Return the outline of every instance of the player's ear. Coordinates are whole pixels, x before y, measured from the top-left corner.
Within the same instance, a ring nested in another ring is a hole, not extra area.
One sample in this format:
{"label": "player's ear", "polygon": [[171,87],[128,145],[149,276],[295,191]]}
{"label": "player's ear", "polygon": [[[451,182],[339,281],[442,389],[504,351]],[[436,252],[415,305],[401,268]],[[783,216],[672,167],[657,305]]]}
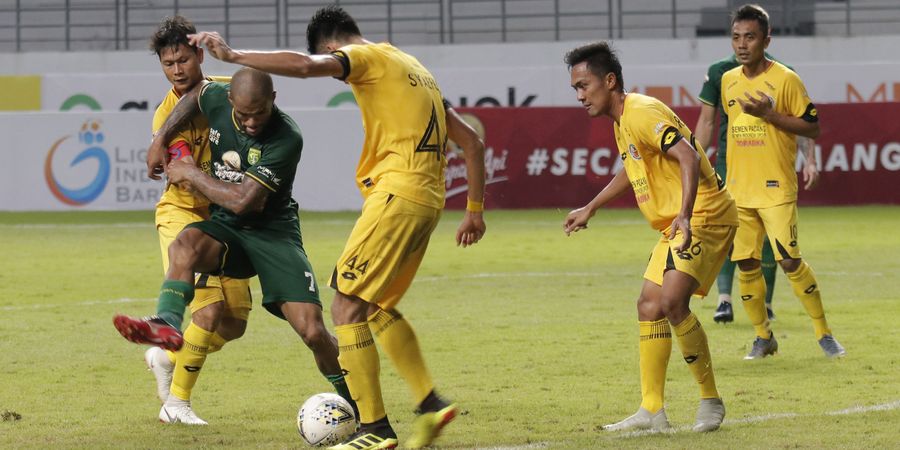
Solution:
{"label": "player's ear", "polygon": [[203,62],[204,56],[204,52],[202,48],[198,47],[196,48],[198,61],[201,65]]}
{"label": "player's ear", "polygon": [[273,91],[272,94],[271,101],[272,99],[273,103],[276,97],[277,91]]}
{"label": "player's ear", "polygon": [[617,82],[617,79],[614,73],[610,72],[608,72],[604,77],[606,86],[605,87],[609,90],[614,90]]}

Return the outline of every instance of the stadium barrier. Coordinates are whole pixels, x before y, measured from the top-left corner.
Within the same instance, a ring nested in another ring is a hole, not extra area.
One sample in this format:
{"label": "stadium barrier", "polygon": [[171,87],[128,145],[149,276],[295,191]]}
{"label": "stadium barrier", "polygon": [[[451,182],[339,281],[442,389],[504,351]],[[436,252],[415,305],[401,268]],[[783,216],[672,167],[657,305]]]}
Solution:
{"label": "stadium barrier", "polygon": [[[7,137],[4,158],[12,164],[0,183],[0,211],[104,210],[133,210],[152,209],[165,183],[147,179],[144,160],[149,139],[150,113],[71,112],[67,113],[12,113],[0,115],[0,133]],[[609,119],[590,119],[582,108],[480,108],[461,110],[485,136],[488,185],[486,203],[487,208],[573,208],[589,201],[621,168]],[[800,192],[800,202],[807,205],[900,204],[900,121],[900,102],[860,104],[826,104],[819,107],[823,133],[817,141],[818,164],[823,175],[817,190]],[[306,134],[303,155],[293,193],[304,210],[351,210],[360,208],[361,200],[354,182],[354,172],[363,140],[358,109],[287,109]],[[448,208],[460,209],[465,205],[465,166],[458,149],[452,147],[447,156]],[[688,125],[695,124],[699,109],[695,107],[675,108]],[[633,205],[634,200],[626,195],[615,206]]]}

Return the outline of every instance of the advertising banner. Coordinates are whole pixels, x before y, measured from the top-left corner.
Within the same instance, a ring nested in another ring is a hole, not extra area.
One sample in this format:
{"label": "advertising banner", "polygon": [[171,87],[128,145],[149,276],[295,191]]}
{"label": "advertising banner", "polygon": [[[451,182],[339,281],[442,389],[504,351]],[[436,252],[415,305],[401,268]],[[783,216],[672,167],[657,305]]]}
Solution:
{"label": "advertising banner", "polygon": [[[485,133],[488,184],[486,200],[486,208],[574,208],[586,204],[622,169],[611,120],[605,118],[591,119],[581,108],[477,108],[463,111],[468,120]],[[817,161],[821,176],[818,188],[808,191],[800,190],[800,205],[900,204],[900,124],[900,103],[840,104],[822,105],[818,108],[823,132],[816,142]],[[452,153],[448,157],[448,207],[462,208],[466,199],[452,196],[464,189],[465,168],[462,160]],[[675,108],[676,113],[690,126],[696,123],[700,108]],[[615,201],[612,206],[635,205],[634,198],[629,194]],[[802,157],[798,157],[797,170],[801,169]]]}

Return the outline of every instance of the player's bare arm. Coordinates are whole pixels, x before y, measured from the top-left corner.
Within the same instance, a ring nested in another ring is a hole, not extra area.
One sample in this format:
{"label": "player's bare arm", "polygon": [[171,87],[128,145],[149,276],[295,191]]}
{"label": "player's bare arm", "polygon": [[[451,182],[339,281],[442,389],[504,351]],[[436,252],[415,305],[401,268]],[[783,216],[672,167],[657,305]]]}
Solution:
{"label": "player's bare arm", "polygon": [[572,232],[576,232],[586,228],[590,219],[595,215],[596,211],[608,203],[624,194],[631,187],[625,170],[620,170],[600,193],[585,206],[571,211],[567,216],[563,225],[564,231],[568,237]]}
{"label": "player's bare arm", "polygon": [[679,213],[673,220],[668,238],[670,240],[674,239],[677,231],[681,231],[683,235],[683,242],[673,249],[677,251],[683,251],[690,246],[692,235],[690,224],[698,186],[698,178],[700,157],[698,151],[691,146],[684,138],[679,141],[665,153],[679,162],[682,185],[682,201]]}
{"label": "player's bare arm", "polygon": [[797,150],[804,155],[804,166],[802,171],[805,190],[811,190],[815,188],[819,181],[820,173],[818,169],[815,151],[815,142],[813,139],[801,136],[797,137]]}
{"label": "player's bare arm", "polygon": [[696,142],[698,142],[701,148],[708,149],[710,144],[716,117],[716,109],[714,106],[701,102],[701,109],[699,118],[694,130],[694,135]]}
{"label": "player's bare arm", "polygon": [[449,139],[456,143],[463,151],[466,163],[468,189],[467,194],[467,206],[465,214],[456,234],[456,242],[458,246],[465,247],[477,243],[483,236],[486,230],[486,225],[483,218],[483,206],[485,179],[484,152],[484,142],[475,130],[458,115],[454,109],[447,107],[446,116]]}
{"label": "player's bare arm", "polygon": [[337,77],[343,75],[344,68],[339,61],[330,55],[308,55],[303,53],[290,51],[270,51],[236,50],[229,47],[225,40],[216,32],[201,32],[188,36],[191,44],[205,47],[212,56],[225,62],[238,64],[276,75],[301,78],[316,77]]}
{"label": "player's bare arm", "polygon": [[763,92],[757,90],[758,98],[749,93],[745,92],[746,99],[736,98],[744,112],[763,119],[772,124],[781,130],[789,133],[814,139],[818,137],[820,132],[820,128],[818,122],[809,122],[799,117],[786,115],[774,110],[772,100]]}
{"label": "player's bare arm", "polygon": [[147,152],[147,161],[148,177],[155,180],[159,180],[161,175],[164,171],[168,158],[167,147],[169,142],[183,129],[188,125],[193,118],[201,113],[198,101],[200,89],[206,84],[204,80],[182,96],[162,126],[154,136]]}
{"label": "player's bare arm", "polygon": [[238,215],[243,215],[262,211],[270,191],[263,185],[251,177],[245,177],[241,183],[228,183],[209,176],[192,163],[184,160],[171,160],[167,166],[166,172],[170,182],[188,187],[199,192],[212,202],[229,210]]}

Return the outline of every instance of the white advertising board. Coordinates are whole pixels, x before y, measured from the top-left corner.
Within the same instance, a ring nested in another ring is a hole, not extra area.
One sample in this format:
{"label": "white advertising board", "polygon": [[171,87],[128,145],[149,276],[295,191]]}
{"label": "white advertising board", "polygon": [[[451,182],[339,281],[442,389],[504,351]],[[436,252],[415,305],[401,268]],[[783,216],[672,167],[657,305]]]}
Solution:
{"label": "white advertising board", "polygon": [[[78,113],[63,113],[0,114],[0,130],[7,138],[4,153],[16,164],[0,182],[0,210],[13,211],[98,210],[152,210],[164,187],[164,182],[151,180],[146,176],[145,155],[150,136],[149,127],[152,114],[145,112],[121,113],[90,112]],[[358,111],[350,109],[338,110],[287,110],[302,128],[312,131],[304,134],[304,150],[293,189],[294,197],[306,210],[357,210],[362,202],[354,181],[354,174],[363,138]]]}

